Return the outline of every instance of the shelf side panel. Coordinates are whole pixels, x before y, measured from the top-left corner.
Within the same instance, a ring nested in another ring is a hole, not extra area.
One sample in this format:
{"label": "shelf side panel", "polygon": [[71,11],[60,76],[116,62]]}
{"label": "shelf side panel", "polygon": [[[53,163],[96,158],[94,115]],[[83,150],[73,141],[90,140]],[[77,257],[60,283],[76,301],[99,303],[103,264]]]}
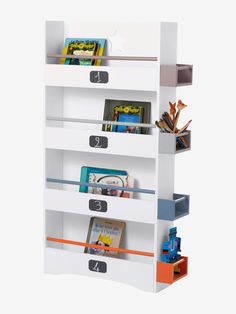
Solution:
{"label": "shelf side panel", "polygon": [[[175,157],[168,155],[162,155],[158,154],[157,164],[158,190],[158,198],[172,199],[174,191],[174,179]],[[166,23],[161,23],[160,38],[160,65],[177,64],[177,23],[168,23],[164,22]],[[156,261],[160,260],[161,249],[163,241],[165,241],[169,233],[169,228],[174,224],[170,221],[164,221],[158,219],[156,226]],[[176,98],[176,87],[164,87],[160,86],[159,91],[159,120],[163,112],[169,111],[169,101],[175,102]],[[163,288],[157,284],[155,287],[156,292]],[[155,279],[157,274],[157,270],[155,268]]]}
{"label": "shelf side panel", "polygon": [[64,43],[64,22],[60,21],[46,21],[46,63],[50,64],[54,64],[59,62],[56,58],[47,58],[47,54],[52,52],[57,53],[61,53]]}
{"label": "shelf side panel", "polygon": [[177,63],[177,23],[173,22],[162,22],[161,25],[161,40],[160,45],[161,43],[160,56],[160,63],[164,65],[175,64]]}

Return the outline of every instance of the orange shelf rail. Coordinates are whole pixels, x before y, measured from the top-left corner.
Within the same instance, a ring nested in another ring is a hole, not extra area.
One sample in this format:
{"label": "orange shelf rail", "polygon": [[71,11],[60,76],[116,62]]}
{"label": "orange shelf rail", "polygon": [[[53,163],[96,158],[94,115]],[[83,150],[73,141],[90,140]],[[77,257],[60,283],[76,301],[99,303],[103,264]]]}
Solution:
{"label": "orange shelf rail", "polygon": [[139,255],[150,257],[154,257],[154,253],[134,250],[125,249],[121,248],[117,248],[102,246],[99,245],[82,242],[57,238],[51,237],[47,237],[47,241],[51,242],[55,242],[59,243],[68,244],[86,247],[95,248],[103,250],[112,251],[117,252],[130,254]]}

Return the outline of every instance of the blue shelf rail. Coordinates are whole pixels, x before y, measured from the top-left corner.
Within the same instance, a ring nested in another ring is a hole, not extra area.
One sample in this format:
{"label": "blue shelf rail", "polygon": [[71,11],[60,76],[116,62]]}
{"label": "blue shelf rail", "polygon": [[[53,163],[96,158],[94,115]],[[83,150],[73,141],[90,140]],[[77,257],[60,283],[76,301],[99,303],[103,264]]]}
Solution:
{"label": "blue shelf rail", "polygon": [[96,183],[80,182],[81,181],[66,180],[62,179],[50,178],[49,177],[45,180],[49,183],[52,183],[63,184],[83,186],[99,188],[104,189],[112,189],[124,191],[128,191],[136,193],[155,194],[155,191],[153,190],[137,188],[122,187],[120,186],[108,185]]}

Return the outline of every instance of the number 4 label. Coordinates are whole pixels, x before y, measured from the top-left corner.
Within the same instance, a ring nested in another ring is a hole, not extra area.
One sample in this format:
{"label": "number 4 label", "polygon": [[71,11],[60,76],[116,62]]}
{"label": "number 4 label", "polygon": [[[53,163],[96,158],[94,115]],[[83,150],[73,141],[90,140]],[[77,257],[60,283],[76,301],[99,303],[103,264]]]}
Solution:
{"label": "number 4 label", "polygon": [[107,271],[107,264],[105,262],[101,261],[93,260],[89,260],[89,270],[95,272],[106,273]]}

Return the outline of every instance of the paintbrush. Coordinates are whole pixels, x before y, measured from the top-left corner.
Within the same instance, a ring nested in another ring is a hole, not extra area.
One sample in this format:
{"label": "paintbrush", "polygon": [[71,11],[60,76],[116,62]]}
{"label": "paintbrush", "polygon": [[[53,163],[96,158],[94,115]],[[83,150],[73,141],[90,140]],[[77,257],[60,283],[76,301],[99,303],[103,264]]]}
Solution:
{"label": "paintbrush", "polygon": [[185,131],[188,127],[192,121],[191,119],[187,124],[178,131],[177,134],[179,134]]}
{"label": "paintbrush", "polygon": [[180,114],[180,113],[183,109],[187,107],[187,105],[186,105],[180,100],[178,100],[178,104],[177,105],[178,111],[175,118],[173,130],[174,134],[176,131],[176,129]]}

